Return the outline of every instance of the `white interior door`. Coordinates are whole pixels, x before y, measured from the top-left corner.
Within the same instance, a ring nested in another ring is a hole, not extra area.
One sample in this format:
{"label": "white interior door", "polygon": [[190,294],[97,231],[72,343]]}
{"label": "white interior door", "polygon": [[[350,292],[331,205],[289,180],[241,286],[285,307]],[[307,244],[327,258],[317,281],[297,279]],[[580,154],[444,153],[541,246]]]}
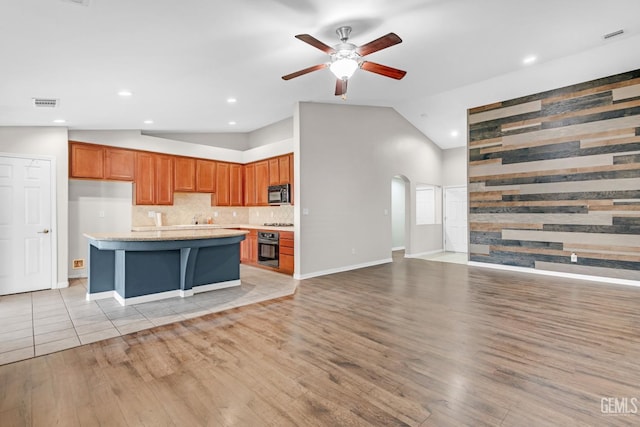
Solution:
{"label": "white interior door", "polygon": [[445,250],[455,252],[468,252],[467,243],[467,187],[450,187],[445,189],[445,228],[444,232],[445,238]]}
{"label": "white interior door", "polygon": [[52,288],[52,260],[51,205],[51,160],[0,156],[0,295]]}

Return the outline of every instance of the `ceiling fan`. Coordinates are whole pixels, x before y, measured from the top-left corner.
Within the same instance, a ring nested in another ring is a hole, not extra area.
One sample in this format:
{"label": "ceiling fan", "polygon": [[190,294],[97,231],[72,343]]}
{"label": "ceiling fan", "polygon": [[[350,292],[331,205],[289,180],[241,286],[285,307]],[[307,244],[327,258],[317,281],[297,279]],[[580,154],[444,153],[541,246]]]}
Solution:
{"label": "ceiling fan", "polygon": [[364,60],[365,56],[397,44],[401,43],[402,39],[393,32],[360,46],[347,42],[352,29],[348,26],[341,26],[336,31],[341,42],[332,47],[327,45],[308,34],[295,35],[298,39],[330,55],[330,62],[312,66],[284,76],[281,79],[288,80],[318,70],[328,67],[337,78],[335,92],[336,96],[346,97],[347,87],[347,82],[358,68],[374,73],[399,80],[405,76],[406,71]]}

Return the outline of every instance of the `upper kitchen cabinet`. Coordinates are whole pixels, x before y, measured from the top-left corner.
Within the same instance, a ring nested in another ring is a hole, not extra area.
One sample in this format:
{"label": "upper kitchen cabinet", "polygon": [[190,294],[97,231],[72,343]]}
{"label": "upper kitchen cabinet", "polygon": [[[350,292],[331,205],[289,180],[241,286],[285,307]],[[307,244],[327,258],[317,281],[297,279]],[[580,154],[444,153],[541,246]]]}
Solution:
{"label": "upper kitchen cabinet", "polygon": [[196,191],[196,159],[185,157],[175,157],[174,164],[174,190],[178,192],[192,192]]}
{"label": "upper kitchen cabinet", "polygon": [[215,194],[212,198],[212,205],[221,206],[230,206],[230,172],[229,163],[221,162],[217,162],[216,169],[216,185]]}
{"label": "upper kitchen cabinet", "polygon": [[144,152],[136,152],[136,158],[135,181],[135,203],[138,205],[173,205],[173,199],[174,157],[166,155]]}
{"label": "upper kitchen cabinet", "polygon": [[174,161],[173,156],[163,155],[156,155],[156,204],[161,205],[173,205],[173,193]]}
{"label": "upper kitchen cabinet", "polygon": [[196,192],[214,193],[216,190],[216,166],[217,166],[215,161],[198,159],[196,161]]}
{"label": "upper kitchen cabinet", "polygon": [[229,186],[230,200],[230,206],[243,206],[243,166],[239,164],[230,164],[230,182]]}
{"label": "upper kitchen cabinet", "polygon": [[256,206],[263,206],[268,205],[268,196],[269,176],[269,161],[267,160],[255,162],[255,180],[256,202]]}
{"label": "upper kitchen cabinet", "polygon": [[269,160],[269,185],[276,185],[287,184],[291,183],[291,175],[290,171],[291,161],[291,155],[285,155],[270,159]]}
{"label": "upper kitchen cabinet", "polygon": [[135,153],[133,150],[105,147],[104,156],[104,179],[126,181],[133,181],[135,173]]}
{"label": "upper kitchen cabinet", "polygon": [[216,169],[216,188],[215,193],[212,197],[212,205],[221,206],[243,206],[243,190],[242,186],[243,182],[242,175],[243,170],[242,165],[223,162],[217,162]]}
{"label": "upper kitchen cabinet", "polygon": [[104,147],[99,145],[78,143],[69,141],[69,177],[74,178],[104,179]]}
{"label": "upper kitchen cabinet", "polygon": [[135,152],[132,150],[122,149],[99,145],[81,143],[70,141],[69,146],[69,158],[70,178],[101,179],[127,181],[133,181],[134,177]]}
{"label": "upper kitchen cabinet", "polygon": [[279,180],[280,180],[279,184],[284,184],[291,183],[293,179],[291,171],[292,169],[292,154],[288,155],[282,156],[278,158],[279,168]]}
{"label": "upper kitchen cabinet", "polygon": [[269,185],[276,185],[280,184],[279,163],[279,158],[273,158],[268,160],[269,176]]}
{"label": "upper kitchen cabinet", "polygon": [[257,202],[256,201],[256,168],[254,163],[244,165],[244,206],[255,206]]}

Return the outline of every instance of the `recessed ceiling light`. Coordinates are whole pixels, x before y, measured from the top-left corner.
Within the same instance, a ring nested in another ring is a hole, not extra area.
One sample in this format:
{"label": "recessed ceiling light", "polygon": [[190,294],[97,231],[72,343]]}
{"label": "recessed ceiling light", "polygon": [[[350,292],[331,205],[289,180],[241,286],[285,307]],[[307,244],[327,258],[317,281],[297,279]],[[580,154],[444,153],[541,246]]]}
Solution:
{"label": "recessed ceiling light", "polygon": [[152,124],[155,122],[152,120],[144,120],[144,124]]}
{"label": "recessed ceiling light", "polygon": [[122,90],[118,92],[118,95],[122,97],[129,97],[133,95],[134,94],[130,91],[126,90]]}
{"label": "recessed ceiling light", "polygon": [[62,119],[57,119],[53,120],[53,123],[62,124],[62,123],[66,123],[66,120]]}
{"label": "recessed ceiling light", "polygon": [[235,125],[238,124],[234,121],[229,121],[228,124],[231,125]]}
{"label": "recessed ceiling light", "polygon": [[454,130],[450,132],[450,135],[455,138],[456,137],[460,134],[459,133],[457,130]]}
{"label": "recessed ceiling light", "polygon": [[531,55],[526,57],[522,61],[524,65],[529,65],[534,63],[535,61],[536,63],[537,58],[535,55]]}
{"label": "recessed ceiling light", "polygon": [[228,103],[232,104],[237,102],[237,99],[232,97],[231,97],[227,99],[227,103]]}

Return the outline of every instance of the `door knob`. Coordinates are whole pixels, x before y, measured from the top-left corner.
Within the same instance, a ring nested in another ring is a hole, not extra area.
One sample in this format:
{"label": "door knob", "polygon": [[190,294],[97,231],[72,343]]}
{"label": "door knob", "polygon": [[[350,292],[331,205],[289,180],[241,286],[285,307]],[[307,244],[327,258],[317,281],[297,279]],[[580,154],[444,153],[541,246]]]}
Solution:
{"label": "door knob", "polygon": [[44,230],[37,232],[40,234],[47,234],[49,233],[49,229],[44,229]]}

